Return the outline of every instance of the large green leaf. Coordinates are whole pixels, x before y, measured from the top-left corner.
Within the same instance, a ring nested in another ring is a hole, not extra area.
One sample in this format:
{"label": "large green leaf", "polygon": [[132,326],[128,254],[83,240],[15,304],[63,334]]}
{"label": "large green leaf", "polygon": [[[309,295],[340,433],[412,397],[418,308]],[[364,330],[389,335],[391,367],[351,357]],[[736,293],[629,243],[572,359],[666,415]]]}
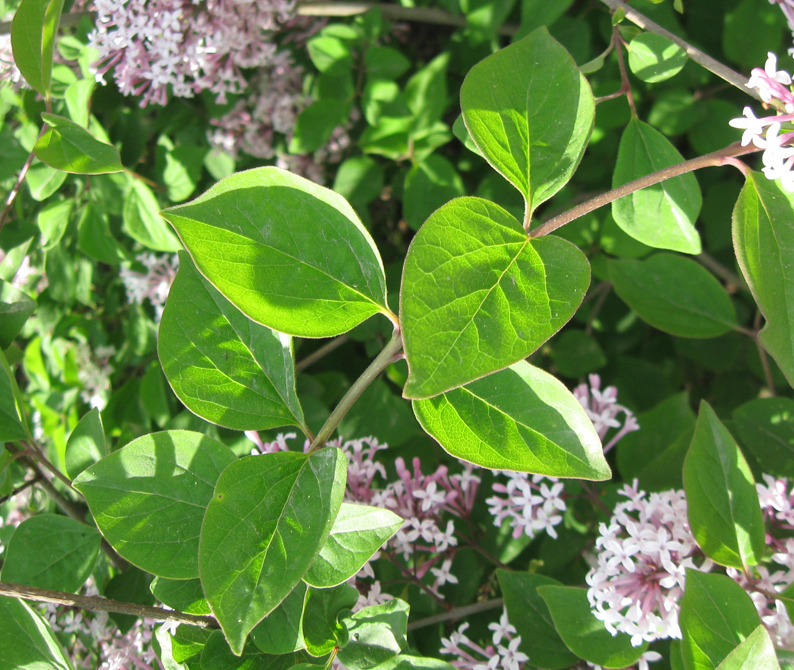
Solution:
{"label": "large green leaf", "polygon": [[579,402],[565,386],[550,374],[522,360],[506,369],[433,398],[413,401],[414,410],[424,429],[455,457],[490,469],[523,471],[559,477],[572,477],[591,480],[606,480],[612,475],[604,457],[601,443],[591,421]]}
{"label": "large green leaf", "polygon": [[118,148],[97,139],[90,132],[71,120],[54,114],[43,113],[42,117],[49,127],[42,137],[35,143],[34,152],[37,158],[51,167],[71,173],[82,174],[99,174],[123,171]]}
{"label": "large green leaf", "polygon": [[302,620],[308,587],[305,582],[300,581],[279,605],[252,629],[250,636],[257,648],[266,653],[273,654],[285,654],[303,649],[305,645],[302,630]]}
{"label": "large green leaf", "polygon": [[572,175],[580,161],[588,142],[594,121],[594,101],[589,85],[569,54],[543,27],[485,59],[470,70],[461,88],[461,106],[464,122],[474,142],[491,165],[511,182],[522,194],[527,204],[527,219],[536,207],[559,191]]}
{"label": "large green leaf", "polygon": [[763,518],[752,474],[736,442],[707,403],[702,401],[693,439],[685,460],[683,473],[690,527],[694,536],[702,550],[717,563],[741,569],[757,564],[762,558],[765,547],[765,532]]}
{"label": "large green leaf", "polygon": [[338,585],[354,576],[381,546],[397,532],[403,523],[403,519],[389,510],[371,506],[343,503],[326,542],[303,579],[310,585],[319,588],[326,588]]}
{"label": "large green leaf", "polygon": [[1,576],[2,580],[47,589],[71,592],[77,592],[91,573],[98,557],[101,537],[95,528],[63,516],[51,514],[43,514],[26,519],[15,530],[4,553],[4,561]]}
{"label": "large green leaf", "polygon": [[204,515],[220,473],[235,460],[235,456],[225,445],[200,433],[175,430],[146,435],[131,442],[87,469],[74,480],[74,485],[85,497],[96,522],[106,539],[121,556],[140,568],[158,576],[175,579],[188,579],[198,577],[199,534]]}
{"label": "large green leaf", "polygon": [[696,261],[675,254],[658,253],[645,260],[610,260],[608,264],[610,278],[618,295],[644,320],[659,330],[681,337],[696,338],[710,338],[717,337],[737,327],[735,310],[729,296],[713,275]]}
{"label": "large green leaf", "polygon": [[547,604],[558,633],[570,650],[579,657],[605,668],[624,668],[636,662],[647,649],[647,641],[635,648],[631,643],[631,637],[623,632],[613,636],[605,627],[604,623],[595,617],[588,602],[586,589],[566,586],[545,585],[536,588]]}
{"label": "large green leaf", "polygon": [[778,181],[770,181],[758,173],[750,172],[733,211],[733,240],[738,263],[758,305],[766,320],[766,324],[760,335],[761,343],[774,358],[790,384],[794,386],[794,265],[791,261],[794,245],[794,195],[781,188]]}
{"label": "large green leaf", "polygon": [[794,477],[794,399],[780,397],[755,399],[738,407],[733,413],[733,422],[742,443],[750,452],[764,472],[779,477]]}
{"label": "large green leaf", "polygon": [[11,42],[14,62],[30,86],[45,97],[49,97],[50,91],[55,38],[64,2],[63,0],[23,0],[15,13],[11,30]]}
{"label": "large green leaf", "polygon": [[536,573],[517,572],[499,569],[497,574],[505,602],[507,614],[521,639],[520,649],[529,656],[533,665],[551,670],[571,667],[577,660],[577,656],[568,649],[556,629],[548,607],[537,589],[541,586],[561,584],[553,579]]}
{"label": "large green leaf", "polygon": [[295,380],[291,338],[251,321],[218,292],[196,269],[187,253],[180,251],[180,267],[169,294],[159,328],[158,351],[164,372],[175,393],[188,409],[210,422],[235,430],[261,430],[296,424],[306,431],[302,410],[295,391]]}
{"label": "large green leaf", "polygon": [[[693,254],[698,254],[701,250],[700,238],[694,226],[702,204],[702,199],[696,178],[690,172],[645,188],[617,200],[612,205],[612,214],[619,227],[636,240],[653,247]],[[633,118],[629,123],[621,139],[613,180],[614,188],[667,167],[683,162],[681,155],[664,136],[646,123]]]}
{"label": "large green leaf", "polygon": [[201,273],[228,299],[251,319],[282,332],[305,337],[326,337],[343,333],[376,313],[387,313],[385,277],[382,262],[374,242],[348,203],[340,196],[307,180],[274,167],[266,167],[239,173],[222,180],[196,200],[163,211],[163,216],[174,226]]}
{"label": "large green leaf", "polygon": [[107,455],[107,449],[101,416],[97,408],[93,408],[85,415],[81,419],[70,435],[66,444],[65,463],[68,475],[74,478],[87,468],[100,460]]}
{"label": "large green leaf", "polygon": [[72,666],[48,624],[24,602],[18,599],[0,596],[0,653],[0,670],[72,670]]}
{"label": "large green leaf", "polygon": [[412,241],[403,270],[400,314],[409,375],[403,394],[409,398],[426,398],[439,394],[508,366],[528,356],[563,326],[576,311],[589,284],[589,265],[583,253],[573,244],[552,235],[530,240],[515,218],[499,206],[479,198],[466,197],[453,200],[436,211],[427,221]]}
{"label": "large green leaf", "polygon": [[9,347],[19,333],[26,322],[36,309],[37,304],[30,297],[7,282],[0,280],[0,349],[5,349]]}
{"label": "large green leaf", "polygon": [[780,670],[774,646],[769,633],[765,625],[761,624],[744,640],[720,663],[717,670]]}
{"label": "large green leaf", "polygon": [[325,448],[310,455],[288,452],[243,458],[227,468],[219,479],[204,519],[199,550],[200,576],[206,597],[235,654],[241,654],[248,633],[288,595],[310,567],[327,538],[340,507],[345,488],[347,460],[339,449]]}
{"label": "large green leaf", "polygon": [[750,636],[761,623],[760,618],[751,598],[735,581],[725,575],[704,573],[687,568],[685,593],[681,602],[680,623],[682,634],[682,652],[686,670],[715,670],[738,645]]}

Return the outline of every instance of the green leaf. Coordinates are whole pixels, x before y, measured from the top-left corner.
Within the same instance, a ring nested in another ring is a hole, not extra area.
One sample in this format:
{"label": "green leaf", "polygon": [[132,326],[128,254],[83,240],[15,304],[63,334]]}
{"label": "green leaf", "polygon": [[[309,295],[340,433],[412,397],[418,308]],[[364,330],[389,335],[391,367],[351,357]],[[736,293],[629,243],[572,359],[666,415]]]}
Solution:
{"label": "green leaf", "polygon": [[628,45],[628,63],[631,70],[637,77],[646,82],[653,83],[664,81],[676,75],[685,65],[688,57],[684,49],[667,38],[655,33],[647,32],[636,36]]}
{"label": "green leaf", "polygon": [[18,401],[19,391],[12,373],[2,349],[0,349],[0,443],[25,439],[28,435]]}
{"label": "green leaf", "polygon": [[424,67],[412,75],[405,87],[405,101],[413,117],[410,124],[410,128],[413,139],[417,140],[432,129],[440,120],[448,104],[447,85],[447,70],[451,55],[447,52],[443,52],[437,56]]}
{"label": "green leaf", "polygon": [[416,163],[406,174],[403,197],[403,216],[410,227],[417,231],[429,216],[437,209],[452,199],[465,194],[465,188],[462,180],[452,164],[445,158],[439,155],[432,155],[423,161]]}
{"label": "green leaf", "polygon": [[576,378],[604,367],[607,362],[606,355],[595,337],[584,331],[569,328],[560,333],[551,344],[551,357],[558,374],[568,377]]}
{"label": "green leaf", "polygon": [[461,107],[464,121],[473,140],[488,162],[521,192],[527,204],[527,221],[537,206],[557,193],[571,177],[581,159],[588,142],[594,121],[594,101],[589,85],[566,50],[543,27],[483,60],[468,72],[461,89]]}
{"label": "green leaf", "polygon": [[658,253],[645,260],[609,260],[608,265],[610,278],[618,295],[645,321],[657,329],[680,337],[697,338],[714,338],[737,327],[735,310],[729,296],[714,276],[696,261],[674,254]]}
{"label": "green leaf", "polygon": [[366,607],[342,619],[342,623],[347,629],[350,641],[338,652],[339,661],[352,670],[368,670],[398,655],[407,645],[406,634],[410,606],[403,601],[395,598],[381,605]]}
{"label": "green leaf", "polygon": [[29,318],[36,309],[37,305],[28,295],[17,289],[10,283],[0,280],[0,349],[5,349],[9,347],[22,329]]}
{"label": "green leaf", "polygon": [[760,341],[780,367],[789,383],[794,386],[794,268],[790,260],[794,242],[794,195],[782,189],[778,181],[767,180],[762,174],[751,172],[737,201],[733,214],[733,237],[736,256],[741,270],[766,321],[766,325],[760,333]]}
{"label": "green leaf", "polygon": [[95,138],[89,131],[67,118],[42,112],[42,117],[49,127],[45,134],[35,143],[34,152],[37,158],[51,167],[71,173],[80,174],[100,174],[123,171],[123,167],[118,149]]}
{"label": "green leaf", "polygon": [[302,620],[308,587],[302,580],[293,589],[279,605],[258,624],[254,628],[250,634],[251,639],[261,651],[271,654],[285,654],[305,648],[305,643],[302,631]]}
{"label": "green leaf", "polygon": [[404,265],[400,307],[405,353],[409,366],[409,377],[403,393],[406,398],[425,398],[439,394],[500,369],[528,356],[566,323],[577,309],[589,284],[589,265],[583,253],[571,243],[553,236],[530,239],[513,216],[495,204],[478,198],[464,197],[449,202],[434,213],[413,239]]}
{"label": "green leaf", "polygon": [[370,47],[365,56],[365,64],[368,77],[373,79],[390,80],[396,79],[406,72],[411,66],[411,62],[399,51],[390,47],[382,46]]}
{"label": "green leaf", "polygon": [[76,592],[81,588],[93,569],[99,554],[101,536],[95,528],[63,516],[52,514],[40,514],[27,519],[17,527],[6,548],[1,578],[5,581],[52,590]]}
{"label": "green leaf", "polygon": [[759,562],[763,556],[765,547],[765,532],[763,518],[752,474],[736,442],[707,403],[702,401],[695,431],[683,470],[690,528],[698,544],[707,556],[720,564],[745,570]]}
{"label": "green leaf", "polygon": [[347,72],[352,68],[353,60],[353,55],[347,44],[336,37],[324,36],[318,36],[308,41],[306,45],[312,62],[319,71],[332,76],[338,76]]}
{"label": "green leaf", "polygon": [[63,171],[54,169],[41,163],[38,163],[31,166],[27,173],[26,178],[32,198],[40,203],[45,200],[55,193],[63,184],[67,177],[67,173]]}
{"label": "green leaf", "polygon": [[338,448],[324,448],[310,455],[287,452],[244,458],[228,466],[219,479],[204,519],[199,550],[201,582],[209,604],[235,654],[241,654],[247,634],[286,597],[309,568],[325,542],[340,507],[345,488],[347,460]]}
{"label": "green leaf", "polygon": [[399,446],[422,432],[409,405],[397,394],[393,392],[391,386],[381,379],[377,379],[369,385],[339,424],[338,434],[345,436],[377,436],[378,441],[394,447]]}
{"label": "green leaf", "polygon": [[180,580],[173,580],[160,577],[155,577],[150,586],[151,592],[157,600],[171,608],[190,614],[199,615],[206,615],[212,613],[204,595],[199,578]]}
{"label": "green leaf", "polygon": [[158,141],[157,159],[162,171],[162,181],[167,186],[169,200],[173,202],[180,202],[185,200],[194,192],[203,172],[204,159],[209,152],[207,148],[189,144],[182,144],[176,145],[165,135],[161,135]]}
{"label": "green leaf", "polygon": [[101,416],[98,409],[94,408],[83,416],[70,435],[66,444],[65,464],[67,472],[70,477],[75,478],[87,468],[107,456],[107,449]]}
{"label": "green leaf", "polygon": [[239,173],[221,181],[196,200],[165,210],[162,214],[176,229],[199,270],[228,299],[249,318],[282,332],[305,337],[328,337],[343,333],[376,313],[388,313],[383,265],[373,240],[347,202],[331,191],[277,168],[267,167]]}
{"label": "green leaf", "polygon": [[85,497],[96,522],[105,537],[117,552],[131,563],[152,574],[173,579],[190,579],[198,576],[199,533],[206,509],[212,498],[214,486],[221,472],[236,459],[233,453],[223,444],[200,433],[176,430],[142,436],[90,467],[74,480],[74,485]]}
{"label": "green leaf", "polygon": [[533,665],[553,670],[567,668],[577,662],[577,656],[572,653],[565,644],[556,629],[548,607],[538,591],[538,586],[559,585],[557,581],[545,576],[535,573],[516,572],[500,569],[497,573],[508,616],[521,638],[520,650],[529,656]]}
{"label": "green leaf", "polygon": [[107,213],[102,206],[92,203],[87,203],[83,208],[78,225],[78,246],[81,251],[95,260],[111,265],[116,265],[128,259],[127,253],[111,232]]}
{"label": "green leaf", "polygon": [[384,182],[384,169],[373,159],[366,156],[350,157],[340,164],[334,177],[333,190],[337,193],[356,205],[365,205],[374,200],[380,195]]}
{"label": "green leaf", "polygon": [[55,38],[64,2],[60,0],[22,0],[13,18],[11,29],[11,43],[13,54],[13,60],[27,82],[31,87],[46,98],[50,96],[51,80]]}
{"label": "green leaf", "polygon": [[349,584],[342,584],[329,589],[318,589],[310,588],[307,595],[302,623],[302,629],[307,651],[315,657],[323,656],[333,650],[339,641],[340,636],[346,637],[346,629],[338,620],[341,613],[351,610],[356,603],[359,595],[357,590]]}
{"label": "green leaf", "polygon": [[679,617],[682,634],[682,652],[686,670],[715,670],[739,644],[749,637],[761,623],[759,616],[751,598],[735,581],[725,575],[704,573],[691,569],[686,569],[686,584]]}
{"label": "green leaf", "polygon": [[73,199],[66,199],[47,204],[40,210],[37,216],[37,223],[41,233],[42,248],[49,249],[59,244],[67,228],[69,221],[75,202]]}
{"label": "green leaf", "polygon": [[248,648],[240,654],[234,654],[221,631],[213,631],[207,640],[201,655],[200,664],[201,670],[287,670],[295,666],[297,659],[296,655],[292,654],[278,656],[262,653],[255,649]]}
{"label": "green leaf", "polygon": [[547,604],[558,633],[570,650],[579,657],[605,668],[623,668],[636,662],[647,649],[647,642],[634,648],[631,644],[631,637],[623,632],[614,636],[605,628],[604,623],[596,618],[590,608],[586,589],[566,586],[545,585],[537,587],[538,592]]}
{"label": "green leaf", "polygon": [[579,402],[563,384],[547,372],[521,361],[506,369],[439,396],[425,400],[414,400],[413,405],[418,419],[427,432],[455,457],[490,469],[522,471],[558,477],[572,477],[590,480],[610,479],[611,472],[604,458],[601,443],[590,420]]}
{"label": "green leaf", "polygon": [[187,253],[180,251],[180,264],[159,327],[158,350],[163,370],[176,395],[188,409],[210,422],[236,430],[261,430],[295,424],[306,432],[303,413],[296,394],[291,338],[253,322],[244,315],[199,274]]}
{"label": "green leaf", "polygon": [[396,533],[403,524],[403,518],[388,510],[371,506],[343,503],[329,535],[319,554],[303,579],[311,586],[319,588],[327,588],[343,583],[356,574],[378,549]]}
{"label": "green leaf", "polygon": [[387,660],[378,666],[378,670],[452,670],[456,667],[449,663],[435,658],[413,656],[406,654],[401,654]]}
{"label": "green leaf", "polygon": [[760,624],[754,631],[731,652],[718,666],[716,670],[779,670],[780,666],[778,662],[774,646],[768,631],[764,625]]}
{"label": "green leaf", "polygon": [[293,154],[301,154],[312,153],[327,144],[335,128],[347,120],[350,110],[350,105],[346,101],[331,99],[323,99],[314,102],[300,112],[296,121],[293,135],[289,144],[289,152]]}
{"label": "green leaf", "polygon": [[72,670],[72,666],[50,627],[40,615],[35,612],[25,603],[18,599],[0,596],[0,620],[3,624],[0,628],[0,670],[18,670],[22,668],[33,670]]}
{"label": "green leaf", "polygon": [[123,228],[125,232],[148,249],[166,252],[176,252],[182,248],[179,241],[170,230],[159,214],[160,207],[151,189],[144,183],[136,179],[131,179],[124,199],[123,210]]}
{"label": "green leaf", "polygon": [[[697,181],[693,174],[686,173],[636,191],[612,203],[612,215],[621,229],[636,240],[653,247],[693,254],[701,253],[700,236],[694,227],[702,204],[702,199]],[[613,188],[684,161],[681,155],[663,135],[644,122],[632,118],[622,136],[613,178]]]}
{"label": "green leaf", "polygon": [[794,477],[794,400],[780,397],[755,399],[738,407],[733,413],[734,425],[743,445],[749,450],[764,472],[777,477]]}

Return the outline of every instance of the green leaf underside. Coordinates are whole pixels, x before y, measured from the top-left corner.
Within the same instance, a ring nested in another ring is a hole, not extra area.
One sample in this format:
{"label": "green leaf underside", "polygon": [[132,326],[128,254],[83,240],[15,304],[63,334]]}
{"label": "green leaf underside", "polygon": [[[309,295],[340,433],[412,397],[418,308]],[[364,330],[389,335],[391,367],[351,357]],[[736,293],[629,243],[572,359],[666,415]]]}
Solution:
{"label": "green leaf underside", "polygon": [[326,588],[338,585],[355,575],[379,548],[398,531],[404,520],[391,511],[371,506],[343,503],[326,542],[303,579],[310,585],[319,588]]}
{"label": "green leaf underside", "polygon": [[303,412],[296,394],[291,338],[251,321],[218,292],[195,268],[187,253],[180,252],[180,267],[171,289],[159,327],[158,350],[164,373],[178,398],[194,413],[210,422],[236,430],[262,430],[289,425],[304,426]]}
{"label": "green leaf underside", "polygon": [[579,402],[563,384],[547,372],[521,361],[506,369],[434,398],[413,401],[414,411],[423,428],[454,456],[490,469],[523,471],[558,477],[572,477],[591,480],[605,480],[611,476],[598,435]]}
{"label": "green leaf underside", "polygon": [[18,670],[22,668],[32,668],[44,670],[73,670],[49,625],[23,601],[13,598],[0,596],[0,620],[3,624],[0,628],[0,670]]}
{"label": "green leaf underside", "polygon": [[733,238],[737,261],[758,305],[767,323],[760,333],[760,339],[764,347],[774,358],[790,385],[794,386],[794,267],[791,262],[794,252],[794,196],[781,188],[778,182],[767,180],[763,174],[750,172],[736,204],[733,215]]}
{"label": "green leaf underside", "polygon": [[681,337],[698,338],[711,338],[720,336],[737,326],[735,309],[728,295],[718,281],[702,266],[694,260],[673,254],[658,253],[645,260],[610,260],[608,265],[610,278],[618,295],[645,321],[659,330]]}
{"label": "green leaf underside", "polygon": [[347,459],[338,449],[326,448],[309,455],[287,452],[244,458],[230,465],[220,477],[203,522],[199,552],[200,576],[206,597],[234,653],[241,654],[247,634],[287,596],[309,568],[329,534],[339,509],[345,488]]}
{"label": "green leaf underside", "polygon": [[624,633],[618,633],[615,637],[606,629],[604,623],[595,617],[588,602],[586,589],[566,586],[545,585],[538,587],[538,591],[547,604],[558,633],[570,650],[579,657],[605,668],[624,668],[636,662],[647,649],[648,643],[644,641],[640,646],[632,647],[630,636]]}
{"label": "green leaf underside", "polygon": [[744,640],[748,638],[761,623],[760,618],[750,597],[735,581],[725,575],[704,573],[687,568],[685,592],[681,602],[680,623],[682,634],[682,653],[686,668],[696,668],[700,670],[713,670]]}
{"label": "green leaf underside", "polygon": [[557,632],[548,607],[537,590],[539,586],[560,585],[554,579],[535,573],[516,572],[500,569],[497,573],[501,590],[504,596],[506,611],[522,640],[520,649],[532,659],[533,664],[551,670],[557,670],[570,667],[577,661],[577,657],[567,647]]}
{"label": "green leaf underside", "polygon": [[594,101],[589,85],[566,50],[552,38],[545,27],[490,56],[473,67],[467,75],[461,88],[461,106],[464,122],[473,140],[487,161],[523,194],[530,215],[537,206],[558,192],[570,178],[580,161],[590,136],[594,121]]}
{"label": "green leaf underside", "polygon": [[741,569],[757,564],[762,558],[765,547],[764,522],[752,474],[736,442],[705,400],[701,405],[693,439],[685,460],[683,473],[690,527],[699,546],[711,559],[720,564]]}
{"label": "green leaf underside", "polygon": [[45,134],[35,143],[34,152],[38,159],[54,168],[75,174],[99,174],[123,171],[118,149],[97,139],[86,129],[66,118],[51,114],[43,113],[42,117],[49,127]]}
{"label": "green leaf underside", "polygon": [[553,236],[530,240],[513,216],[497,205],[481,198],[465,197],[450,201],[431,216],[411,242],[403,272],[400,312],[405,352],[409,367],[409,376],[404,391],[404,397],[416,399],[434,396],[503,368],[528,356],[563,326],[577,309],[589,284],[589,265],[583,253],[573,244]]}
{"label": "green leaf underside", "polygon": [[379,254],[371,237],[346,201],[331,191],[277,168],[267,167],[245,171],[223,179],[196,200],[165,210],[162,215],[173,225],[200,271],[226,298],[251,319],[282,332],[305,337],[329,337],[343,333],[374,314],[387,312],[385,275]]}
{"label": "green leaf underside", "polygon": [[19,525],[12,536],[4,553],[4,562],[1,577],[3,581],[27,585],[45,589],[73,592],[77,592],[91,573],[98,556],[101,537],[95,528],[63,516],[52,514],[42,514],[27,519]]}
{"label": "green leaf underside", "polygon": [[[612,214],[619,227],[633,238],[649,246],[692,254],[701,253],[701,243],[699,235],[694,226],[702,204],[702,199],[697,181],[693,174],[686,173],[642,189],[613,202]],[[621,139],[613,180],[614,188],[667,167],[683,162],[681,155],[663,135],[647,124],[632,118]]]}
{"label": "green leaf underside", "polygon": [[198,577],[199,533],[204,515],[220,473],[235,460],[234,454],[223,444],[200,433],[176,430],[144,435],[90,467],[74,480],[74,485],[85,497],[98,526],[107,540],[120,555],[143,570],[162,577],[174,579],[188,579]]}

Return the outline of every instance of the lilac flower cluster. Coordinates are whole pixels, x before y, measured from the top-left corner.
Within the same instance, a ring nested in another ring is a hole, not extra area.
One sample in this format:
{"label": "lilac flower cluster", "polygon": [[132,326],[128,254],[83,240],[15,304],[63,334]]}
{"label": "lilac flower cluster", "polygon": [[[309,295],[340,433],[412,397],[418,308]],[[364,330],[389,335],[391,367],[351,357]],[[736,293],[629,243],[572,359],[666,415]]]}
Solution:
{"label": "lilac flower cluster", "polygon": [[117,350],[112,346],[99,346],[92,350],[86,342],[80,342],[75,345],[75,354],[78,371],[78,378],[83,386],[81,393],[81,399],[93,408],[103,410],[107,404],[109,398],[110,386],[109,379],[114,370],[110,360]]}
{"label": "lilac flower cluster", "polygon": [[[612,448],[627,434],[640,428],[638,423],[632,412],[623,406],[617,403],[617,389],[613,386],[609,386],[602,390],[600,376],[596,374],[590,374],[588,380],[590,384],[582,383],[574,389],[573,393],[585,410],[602,442],[605,440],[610,430],[614,428],[618,429],[604,448],[604,454]],[[622,421],[618,421],[618,416],[623,414]]]}
{"label": "lilac flower cluster", "polygon": [[764,175],[771,180],[780,180],[782,187],[790,191],[794,191],[794,148],[791,143],[794,138],[791,123],[794,119],[794,94],[791,90],[792,79],[789,73],[777,70],[777,59],[774,53],[769,52],[764,69],[757,68],[753,69],[748,83],[748,87],[757,89],[761,98],[767,106],[773,106],[779,111],[775,114],[758,118],[749,106],[744,108],[742,117],[734,119],[729,122],[732,127],[744,130],[741,142],[743,146],[752,144],[763,150],[762,158]]}
{"label": "lilac flower cluster", "polygon": [[158,256],[151,253],[145,253],[137,256],[137,260],[146,268],[146,273],[140,273],[126,267],[120,268],[120,277],[125,287],[128,300],[131,304],[135,303],[141,304],[148,299],[155,309],[155,319],[159,322],[172,284],[176,276],[178,268],[178,255],[164,255]]}
{"label": "lilac flower cluster", "polygon": [[492,632],[492,644],[484,648],[467,637],[465,633],[469,626],[466,622],[447,638],[442,638],[442,645],[441,654],[456,656],[451,664],[461,670],[519,670],[524,667],[524,663],[530,660],[528,656],[519,650],[521,639],[514,626],[509,623],[506,611],[503,611],[499,622],[489,624],[489,628]]}
{"label": "lilac flower cluster", "polygon": [[112,68],[114,78],[121,92],[126,95],[142,95],[141,106],[166,103],[169,92],[178,97],[191,97],[204,89],[215,93],[219,102],[225,102],[227,95],[241,92],[248,86],[241,69],[261,67],[283,57],[270,39],[271,33],[291,18],[295,0],[209,0],[199,3],[182,0],[95,0],[94,5],[97,12],[96,29],[90,34],[90,45],[98,51],[99,57],[94,66],[99,82]]}

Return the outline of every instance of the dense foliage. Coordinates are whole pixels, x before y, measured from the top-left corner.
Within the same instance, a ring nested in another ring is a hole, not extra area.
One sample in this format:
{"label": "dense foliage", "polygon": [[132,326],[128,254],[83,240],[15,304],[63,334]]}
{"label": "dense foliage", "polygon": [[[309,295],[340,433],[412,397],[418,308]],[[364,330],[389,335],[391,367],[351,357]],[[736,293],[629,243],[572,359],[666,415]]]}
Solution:
{"label": "dense foliage", "polygon": [[0,533],[0,667],[224,670],[241,668],[462,669],[582,668],[769,669],[794,665],[794,100],[789,56],[794,2],[783,0],[470,0],[353,6],[286,0],[95,0],[24,0],[0,5],[10,20],[0,37],[0,188],[7,196],[0,222]]}

